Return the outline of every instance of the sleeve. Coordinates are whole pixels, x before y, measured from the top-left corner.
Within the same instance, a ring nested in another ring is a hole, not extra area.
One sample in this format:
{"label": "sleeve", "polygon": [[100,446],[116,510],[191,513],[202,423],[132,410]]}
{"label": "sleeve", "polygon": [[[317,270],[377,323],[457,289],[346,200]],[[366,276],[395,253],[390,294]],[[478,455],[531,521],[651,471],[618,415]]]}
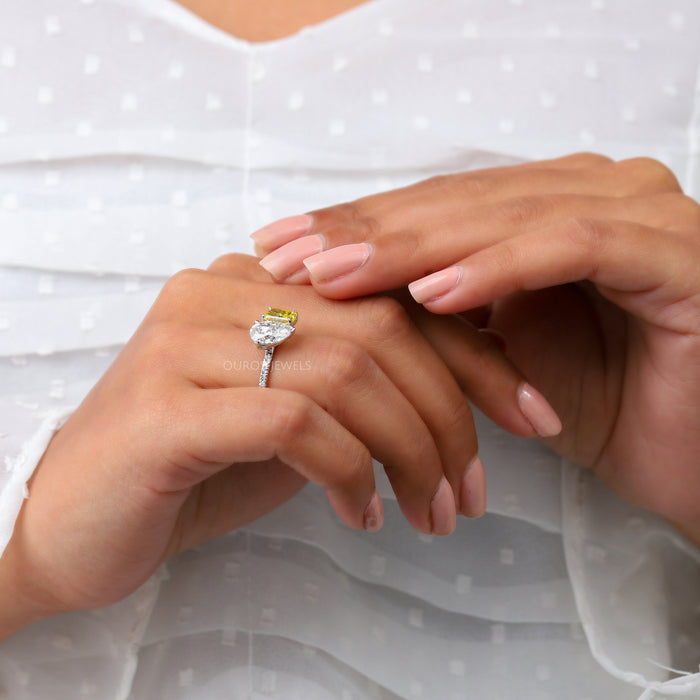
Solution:
{"label": "sleeve", "polygon": [[49,272],[18,266],[0,266],[0,289],[4,290],[0,304],[0,479],[0,554],[7,545],[24,498],[28,495],[27,484],[52,437],[107,368],[152,303],[158,290],[154,287],[128,295],[98,278],[91,280],[67,273]]}
{"label": "sleeve", "polygon": [[[68,407],[54,408],[42,411],[22,403],[21,399],[10,395],[2,397],[0,401],[0,425],[11,432],[2,432],[2,455],[4,468],[0,469],[0,556],[9,542],[24,499],[28,496],[27,484],[53,435],[72,412]],[[0,374],[0,385],[7,385],[4,381],[7,370],[6,366]],[[21,415],[26,410],[28,415]]]}
{"label": "sleeve", "polygon": [[[639,688],[640,700],[664,700],[668,698],[700,698],[700,549],[681,535],[663,519],[622,501],[590,472],[565,461],[562,482],[562,511],[565,554],[577,606],[592,653],[599,663],[612,675]],[[696,75],[693,104],[688,127],[689,148],[685,172],[678,172],[685,192],[700,202],[700,69]]]}
{"label": "sleeve", "polygon": [[[83,280],[66,273],[38,271],[25,267],[0,267],[0,371],[0,556],[10,539],[25,497],[31,499],[31,487],[26,487],[49,442],[108,367],[151,302],[156,290],[130,296],[106,289],[109,280]],[[31,700],[44,697],[67,698],[79,695],[126,698],[136,666],[136,654],[159,590],[164,568],[126,599],[97,611],[78,611],[48,618],[19,631],[0,645],[0,696]]]}
{"label": "sleeve", "polygon": [[700,634],[700,550],[662,519],[619,499],[591,472],[565,461],[563,480],[563,531],[565,554],[577,606],[592,654],[611,675],[640,688],[640,700],[664,700],[668,698],[700,698]]}

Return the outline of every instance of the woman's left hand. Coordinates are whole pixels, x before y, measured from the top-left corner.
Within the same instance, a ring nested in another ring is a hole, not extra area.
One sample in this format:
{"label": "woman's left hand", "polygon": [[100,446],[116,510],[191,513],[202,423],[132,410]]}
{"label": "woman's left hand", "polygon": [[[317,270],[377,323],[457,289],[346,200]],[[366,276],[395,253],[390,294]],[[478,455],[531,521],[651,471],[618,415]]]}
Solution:
{"label": "woman's left hand", "polygon": [[[564,431],[549,442],[558,452],[596,471],[622,497],[663,515],[700,544],[700,205],[683,194],[674,175],[663,165],[648,158],[617,162],[591,154],[580,154],[557,160],[434,178],[422,183],[279,222],[253,235],[260,250],[269,253],[261,263],[281,281],[310,282],[323,296],[342,299],[410,284],[414,299],[436,315],[487,309],[487,326],[505,336],[508,356],[546,396],[562,419]],[[460,366],[449,343],[437,335],[434,340],[459,380]]]}

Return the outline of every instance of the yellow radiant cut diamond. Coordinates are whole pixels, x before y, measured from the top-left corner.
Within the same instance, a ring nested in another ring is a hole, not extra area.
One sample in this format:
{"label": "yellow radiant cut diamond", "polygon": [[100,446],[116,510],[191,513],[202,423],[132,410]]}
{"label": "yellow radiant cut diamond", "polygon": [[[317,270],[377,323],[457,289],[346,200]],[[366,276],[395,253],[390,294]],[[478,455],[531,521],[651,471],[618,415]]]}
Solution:
{"label": "yellow radiant cut diamond", "polygon": [[262,321],[274,321],[287,323],[293,325],[296,321],[298,316],[297,312],[278,308],[269,307],[267,312],[262,315]]}

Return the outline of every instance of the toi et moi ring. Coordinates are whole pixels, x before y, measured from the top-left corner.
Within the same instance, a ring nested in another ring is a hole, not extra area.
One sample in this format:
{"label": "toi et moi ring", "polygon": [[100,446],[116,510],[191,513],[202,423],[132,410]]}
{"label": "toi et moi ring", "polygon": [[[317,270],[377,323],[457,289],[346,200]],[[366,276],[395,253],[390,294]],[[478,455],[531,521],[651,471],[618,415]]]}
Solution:
{"label": "toi et moi ring", "polygon": [[296,329],[294,325],[298,317],[298,312],[269,307],[267,311],[262,314],[261,320],[256,320],[250,330],[251,339],[259,347],[265,350],[265,354],[261,369],[259,380],[259,387],[266,387],[268,379],[275,347],[279,345],[292,335]]}

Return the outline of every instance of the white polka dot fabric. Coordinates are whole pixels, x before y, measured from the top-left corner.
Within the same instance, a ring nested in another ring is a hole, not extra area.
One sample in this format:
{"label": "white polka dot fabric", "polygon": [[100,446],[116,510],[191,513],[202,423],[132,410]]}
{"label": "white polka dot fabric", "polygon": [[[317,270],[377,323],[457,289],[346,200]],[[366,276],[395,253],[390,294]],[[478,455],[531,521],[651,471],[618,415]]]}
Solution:
{"label": "white polka dot fabric", "polygon": [[[272,219],[449,172],[593,149],[620,158],[647,154],[670,165],[688,192],[700,197],[700,5],[694,0],[439,0],[377,0],[283,40],[252,45],[214,29],[170,0],[34,0],[4,4],[0,26],[0,448],[0,549],[7,543],[30,476],[51,435],[114,358],[169,275],[183,267],[204,266],[221,253],[251,249],[248,233]],[[700,557],[698,550],[657,519],[621,502],[593,478],[532,442],[510,438],[481,417],[476,417],[489,484],[489,513],[477,522],[461,520],[455,535],[445,539],[417,535],[403,520],[378,467],[387,513],[385,529],[376,534],[350,532],[339,523],[320,490],[308,486],[296,499],[248,527],[175,558],[129,599],[104,610],[66,615],[38,623],[0,644],[0,697],[16,699],[367,700],[657,700],[700,696]]]}

